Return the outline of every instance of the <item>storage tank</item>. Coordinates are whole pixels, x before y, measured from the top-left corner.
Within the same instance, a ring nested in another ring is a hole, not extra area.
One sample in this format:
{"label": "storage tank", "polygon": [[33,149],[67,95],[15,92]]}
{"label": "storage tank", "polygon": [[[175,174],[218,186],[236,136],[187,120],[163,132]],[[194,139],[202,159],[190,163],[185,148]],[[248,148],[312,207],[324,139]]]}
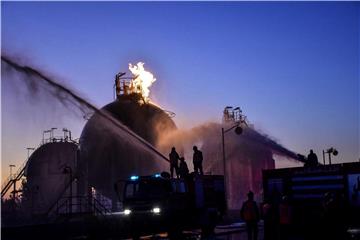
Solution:
{"label": "storage tank", "polygon": [[[42,145],[34,151],[28,160],[25,170],[25,175],[27,179],[26,189],[24,189],[24,194],[25,204],[27,204],[27,208],[31,214],[44,214],[52,207],[60,197],[70,196],[69,188],[71,176],[70,172],[74,171],[76,167],[78,145],[75,142],[53,139],[51,141]],[[76,195],[76,187],[73,183],[73,194]]]}
{"label": "storage tank", "polygon": [[[143,145],[136,141],[133,142],[129,141],[129,137],[98,113],[95,113],[87,122],[81,134],[80,141],[80,151],[81,159],[79,167],[79,180],[82,179],[88,182],[80,181],[80,187],[85,195],[89,188],[94,188],[99,193],[111,199],[113,203],[119,200],[120,196],[116,195],[114,188],[115,183],[126,179],[133,174],[138,175],[146,175],[167,170],[168,164],[165,159],[156,154],[151,154],[151,151],[144,151]],[[126,126],[149,143],[155,145],[162,132],[167,132],[176,129],[176,125],[165,111],[151,103],[142,101],[138,93],[127,94],[119,95],[116,100],[101,109]],[[121,188],[117,190],[121,193]]]}

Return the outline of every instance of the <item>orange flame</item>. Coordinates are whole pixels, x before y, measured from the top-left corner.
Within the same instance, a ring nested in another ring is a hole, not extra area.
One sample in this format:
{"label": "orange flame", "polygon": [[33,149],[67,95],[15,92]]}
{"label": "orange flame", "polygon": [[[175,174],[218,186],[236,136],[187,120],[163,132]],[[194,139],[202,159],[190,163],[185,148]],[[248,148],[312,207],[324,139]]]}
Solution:
{"label": "orange flame", "polygon": [[144,63],[142,62],[138,62],[137,65],[133,65],[129,62],[129,69],[134,76],[134,80],[133,78],[132,83],[135,92],[140,93],[146,101],[149,99],[150,90],[149,89],[152,84],[156,81],[156,78],[154,78],[153,74],[148,71],[147,72],[144,68]]}

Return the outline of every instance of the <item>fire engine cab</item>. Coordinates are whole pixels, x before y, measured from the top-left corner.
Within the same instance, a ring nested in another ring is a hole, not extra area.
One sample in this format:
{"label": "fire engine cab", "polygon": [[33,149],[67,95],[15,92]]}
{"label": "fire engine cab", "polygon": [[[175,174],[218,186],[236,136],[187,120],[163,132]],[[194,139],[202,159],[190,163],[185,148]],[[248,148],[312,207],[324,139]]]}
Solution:
{"label": "fire engine cab", "polygon": [[197,229],[201,229],[204,234],[212,231],[225,212],[226,206],[223,176],[217,175],[190,175],[184,179],[172,179],[168,173],[165,172],[160,174],[156,174],[149,176],[131,176],[129,180],[125,182],[123,197],[124,214],[127,219],[133,235],[152,234],[163,232],[168,232],[169,235],[178,235],[184,230]]}

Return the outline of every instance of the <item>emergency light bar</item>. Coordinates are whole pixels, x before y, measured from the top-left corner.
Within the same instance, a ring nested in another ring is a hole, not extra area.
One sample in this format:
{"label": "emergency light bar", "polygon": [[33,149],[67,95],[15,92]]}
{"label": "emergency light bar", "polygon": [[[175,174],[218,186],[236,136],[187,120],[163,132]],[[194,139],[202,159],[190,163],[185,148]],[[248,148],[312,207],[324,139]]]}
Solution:
{"label": "emergency light bar", "polygon": [[138,180],[139,178],[139,176],[131,176],[130,179],[133,180]]}

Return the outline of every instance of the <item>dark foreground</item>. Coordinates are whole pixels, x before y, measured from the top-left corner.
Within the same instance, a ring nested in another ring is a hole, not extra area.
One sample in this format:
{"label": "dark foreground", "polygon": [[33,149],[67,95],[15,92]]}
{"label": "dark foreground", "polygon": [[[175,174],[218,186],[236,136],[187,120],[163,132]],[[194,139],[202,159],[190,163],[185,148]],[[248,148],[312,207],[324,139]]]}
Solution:
{"label": "dark foreground", "polygon": [[[129,229],[114,228],[115,232],[109,232],[99,231],[99,226],[90,225],[86,226],[85,225],[81,226],[74,222],[69,222],[66,226],[53,224],[54,225],[42,225],[32,226],[14,227],[2,228],[1,239],[8,240],[14,240],[35,239],[39,240],[44,239],[74,240],[81,239],[99,239],[104,240],[129,239],[133,238],[127,234]],[[213,234],[206,236],[202,236],[200,230],[184,231],[182,237],[171,238],[165,233],[151,235],[147,234],[139,234],[139,239],[157,239],[161,240],[172,239],[178,239],[195,240],[199,239],[220,240],[248,240],[245,223],[241,222],[226,225],[218,225]],[[311,239],[322,240],[322,239],[326,240],[329,238],[321,237],[327,235],[320,232],[320,230],[315,230],[310,236],[306,235],[302,232],[295,232],[286,238],[288,240],[306,240]],[[345,239],[337,239],[340,240],[360,240],[360,229],[349,229]],[[259,222],[259,229],[258,240],[264,240],[264,231],[263,222]],[[142,229],[138,229],[140,233]]]}
{"label": "dark foreground", "polygon": [[[80,234],[86,229],[76,229],[75,225],[71,228],[67,227],[60,230],[59,226],[54,225],[50,226],[40,225],[37,226],[27,226],[12,228],[2,228],[2,239],[7,240],[7,239],[22,240],[26,238],[31,239],[68,239],[70,240],[81,239],[132,239],[128,236],[119,234],[116,236],[109,236],[109,234],[101,233],[96,233],[95,228],[91,236],[87,236]],[[176,239],[183,239],[194,240],[199,239],[234,240],[243,240],[247,239],[246,229],[244,223],[237,223],[230,225],[220,225],[215,228],[214,234],[207,236],[202,236],[200,230],[184,231],[182,236]],[[149,235],[145,235],[138,237],[141,239],[156,239],[163,240],[170,239],[167,233],[159,233],[161,234]],[[263,240],[263,229],[262,224],[259,224],[259,235],[258,240]],[[71,231],[73,236],[68,236]],[[75,233],[76,232],[80,233],[77,236]]]}

